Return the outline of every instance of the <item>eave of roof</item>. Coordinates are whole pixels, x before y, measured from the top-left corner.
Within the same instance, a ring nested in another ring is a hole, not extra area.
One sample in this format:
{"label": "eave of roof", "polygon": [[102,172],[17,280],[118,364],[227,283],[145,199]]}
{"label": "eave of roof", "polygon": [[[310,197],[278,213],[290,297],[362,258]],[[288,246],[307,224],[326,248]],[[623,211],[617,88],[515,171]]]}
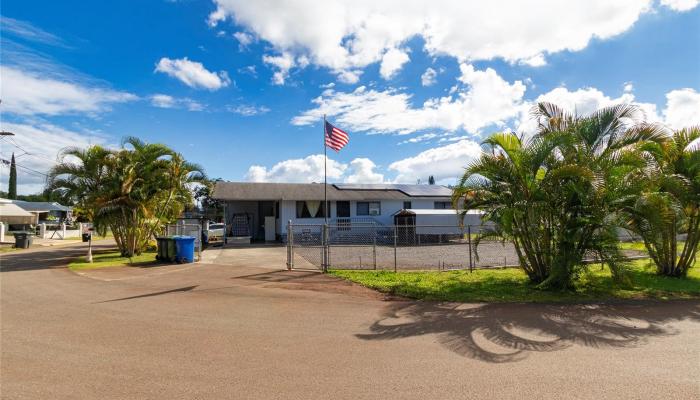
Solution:
{"label": "eave of roof", "polygon": [[[324,185],[319,183],[302,184],[296,183],[267,183],[245,182],[217,182],[212,197],[219,200],[258,201],[293,200],[324,200]],[[351,201],[374,200],[409,200],[419,198],[449,199],[449,196],[440,195],[436,196],[423,195],[419,196],[410,196],[399,189],[339,189],[330,183],[327,187],[327,197],[329,201],[347,200]]]}

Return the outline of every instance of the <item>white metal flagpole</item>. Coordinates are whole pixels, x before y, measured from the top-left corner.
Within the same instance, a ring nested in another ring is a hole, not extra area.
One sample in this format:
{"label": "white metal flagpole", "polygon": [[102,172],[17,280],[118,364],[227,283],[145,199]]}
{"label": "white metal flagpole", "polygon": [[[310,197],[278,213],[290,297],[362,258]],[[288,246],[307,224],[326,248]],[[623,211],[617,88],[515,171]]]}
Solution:
{"label": "white metal flagpole", "polygon": [[328,217],[327,191],[327,147],[325,143],[326,141],[326,117],[324,113],[323,118],[323,137],[324,159],[324,202],[323,206],[324,214],[324,222],[327,223]]}

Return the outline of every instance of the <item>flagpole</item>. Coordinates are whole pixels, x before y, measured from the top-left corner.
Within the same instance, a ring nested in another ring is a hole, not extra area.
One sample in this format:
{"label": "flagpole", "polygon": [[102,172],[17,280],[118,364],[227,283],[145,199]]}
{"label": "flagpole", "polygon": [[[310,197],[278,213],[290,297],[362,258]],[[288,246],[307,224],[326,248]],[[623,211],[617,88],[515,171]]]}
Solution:
{"label": "flagpole", "polygon": [[323,206],[324,212],[324,222],[327,223],[328,221],[328,212],[329,214],[327,199],[327,147],[325,143],[326,141],[326,117],[324,113],[323,118],[323,137],[324,159],[324,202]]}

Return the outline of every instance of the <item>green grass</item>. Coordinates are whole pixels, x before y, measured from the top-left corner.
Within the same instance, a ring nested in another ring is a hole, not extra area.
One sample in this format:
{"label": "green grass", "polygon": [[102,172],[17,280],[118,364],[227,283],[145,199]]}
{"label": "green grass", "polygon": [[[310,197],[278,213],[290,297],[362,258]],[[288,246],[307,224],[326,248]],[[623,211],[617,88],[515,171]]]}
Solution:
{"label": "green grass", "polygon": [[615,284],[608,269],[602,270],[599,265],[593,266],[579,278],[575,292],[552,292],[539,290],[529,283],[526,275],[519,269],[514,268],[491,270],[432,272],[404,272],[332,270],[331,274],[386,293],[417,299],[443,301],[472,302],[559,302],[592,301],[614,299],[700,299],[700,270],[697,266],[691,269],[687,279],[670,278],[656,275],[654,267],[646,260],[640,260],[633,263],[629,271],[631,284]]}
{"label": "green grass", "polygon": [[86,262],[84,256],[72,262],[67,267],[72,270],[84,270],[110,267],[131,266],[145,266],[158,263],[155,258],[156,254],[156,251],[148,251],[131,258],[126,257],[122,257],[118,251],[107,251],[109,252],[93,253],[93,262],[91,263]]}
{"label": "green grass", "polygon": [[618,246],[619,246],[620,249],[625,250],[634,250],[639,251],[646,252],[646,248],[643,242],[620,242]]}
{"label": "green grass", "polygon": [[[633,250],[640,251],[646,253],[647,251],[646,246],[645,248],[644,242],[620,242],[618,246],[623,250]],[[685,243],[684,241],[679,241],[677,244],[677,248],[679,252],[683,250]]]}

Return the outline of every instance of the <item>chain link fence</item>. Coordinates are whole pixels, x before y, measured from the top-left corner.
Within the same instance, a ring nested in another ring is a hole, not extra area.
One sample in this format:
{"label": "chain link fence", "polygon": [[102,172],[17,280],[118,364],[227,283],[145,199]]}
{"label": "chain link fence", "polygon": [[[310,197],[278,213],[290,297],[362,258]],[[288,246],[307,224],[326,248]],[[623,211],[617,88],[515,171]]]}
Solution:
{"label": "chain link fence", "polygon": [[195,238],[194,244],[197,255],[197,260],[200,261],[201,259],[202,245],[202,228],[201,224],[189,224],[178,223],[174,224],[168,224],[164,226],[163,232],[164,236],[190,236]]}
{"label": "chain link fence", "polygon": [[517,254],[512,244],[492,239],[482,239],[477,248],[474,239],[485,228],[481,226],[409,225],[386,225],[355,223],[337,224],[291,224],[287,225],[287,268],[303,269],[316,268],[324,271],[328,269],[427,270],[469,269],[494,267],[513,266],[518,264]]}

